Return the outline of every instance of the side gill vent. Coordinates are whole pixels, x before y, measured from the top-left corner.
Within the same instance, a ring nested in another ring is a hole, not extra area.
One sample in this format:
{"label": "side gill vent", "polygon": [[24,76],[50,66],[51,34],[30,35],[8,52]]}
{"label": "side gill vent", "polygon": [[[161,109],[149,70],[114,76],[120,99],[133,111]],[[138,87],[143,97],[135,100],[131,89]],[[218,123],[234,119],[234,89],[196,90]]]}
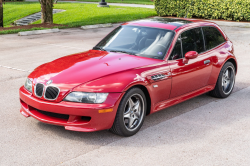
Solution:
{"label": "side gill vent", "polygon": [[166,76],[163,74],[157,74],[159,75],[154,75],[150,77],[155,81],[162,79],[164,79]]}

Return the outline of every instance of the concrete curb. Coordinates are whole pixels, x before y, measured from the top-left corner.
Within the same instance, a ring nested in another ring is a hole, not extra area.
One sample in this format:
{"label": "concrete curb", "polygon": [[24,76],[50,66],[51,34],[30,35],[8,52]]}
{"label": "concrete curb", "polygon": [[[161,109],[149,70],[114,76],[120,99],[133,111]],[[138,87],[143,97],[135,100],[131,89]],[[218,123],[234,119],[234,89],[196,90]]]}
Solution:
{"label": "concrete curb", "polygon": [[49,29],[43,30],[36,30],[30,31],[20,32],[19,31],[18,36],[22,36],[35,35],[41,34],[52,33],[58,32],[61,31],[57,28],[53,29]]}
{"label": "concrete curb", "polygon": [[106,23],[108,24],[101,24],[91,25],[81,26],[81,29],[87,30],[88,29],[101,28],[111,27],[114,26],[110,23]]}

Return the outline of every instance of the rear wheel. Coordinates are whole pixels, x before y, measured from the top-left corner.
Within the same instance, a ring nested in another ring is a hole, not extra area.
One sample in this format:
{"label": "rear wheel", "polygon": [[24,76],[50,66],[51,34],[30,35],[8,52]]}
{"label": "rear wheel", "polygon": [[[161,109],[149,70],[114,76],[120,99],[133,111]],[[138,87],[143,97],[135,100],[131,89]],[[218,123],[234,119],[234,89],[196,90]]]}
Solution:
{"label": "rear wheel", "polygon": [[145,117],[146,111],[146,98],[142,90],[138,88],[132,88],[126,93],[122,99],[118,108],[115,120],[112,127],[110,131],[118,135],[125,136],[131,136],[137,133],[140,129],[143,123]]}
{"label": "rear wheel", "polygon": [[234,87],[235,81],[235,69],[234,65],[230,62],[227,62],[222,68],[221,72],[220,73],[214,90],[211,91],[210,94],[211,95],[215,97],[221,98],[225,98],[229,96],[231,93]]}

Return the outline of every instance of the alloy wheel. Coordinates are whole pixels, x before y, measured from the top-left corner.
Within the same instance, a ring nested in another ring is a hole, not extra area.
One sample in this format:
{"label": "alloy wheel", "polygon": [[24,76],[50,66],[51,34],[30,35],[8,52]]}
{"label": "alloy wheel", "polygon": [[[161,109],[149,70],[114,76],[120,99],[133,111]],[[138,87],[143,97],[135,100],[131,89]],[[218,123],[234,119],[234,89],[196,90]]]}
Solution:
{"label": "alloy wheel", "polygon": [[136,130],[141,123],[143,119],[144,111],[144,102],[143,97],[139,94],[133,94],[133,95],[129,97],[125,105],[123,117],[124,124],[127,129],[127,130],[132,131]]}
{"label": "alloy wheel", "polygon": [[235,76],[234,69],[230,66],[228,66],[224,72],[222,78],[222,90],[225,94],[229,94],[232,90],[234,85],[235,80]]}

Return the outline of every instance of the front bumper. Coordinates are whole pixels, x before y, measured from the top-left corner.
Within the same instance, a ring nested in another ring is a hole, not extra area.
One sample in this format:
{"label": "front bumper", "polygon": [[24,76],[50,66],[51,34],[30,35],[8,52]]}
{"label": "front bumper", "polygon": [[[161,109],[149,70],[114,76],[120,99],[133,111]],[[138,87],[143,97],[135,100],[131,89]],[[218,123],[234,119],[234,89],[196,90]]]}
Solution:
{"label": "front bumper", "polygon": [[[47,101],[41,100],[35,97],[28,91],[22,86],[19,91],[21,106],[20,112],[26,117],[31,116],[38,120],[42,122],[51,124],[56,125],[64,126],[66,130],[71,130],[85,132],[89,132],[107,129],[109,129],[112,127],[120,101],[124,93],[109,93],[108,97],[104,103],[100,104],[89,104],[68,102],[62,101],[58,103],[54,102]],[[111,108],[114,110],[111,112],[103,113],[99,113],[99,110],[107,109]],[[50,112],[54,115],[60,115],[58,116],[50,116]],[[45,115],[44,112],[48,112]],[[65,118],[65,114],[67,118]]]}

